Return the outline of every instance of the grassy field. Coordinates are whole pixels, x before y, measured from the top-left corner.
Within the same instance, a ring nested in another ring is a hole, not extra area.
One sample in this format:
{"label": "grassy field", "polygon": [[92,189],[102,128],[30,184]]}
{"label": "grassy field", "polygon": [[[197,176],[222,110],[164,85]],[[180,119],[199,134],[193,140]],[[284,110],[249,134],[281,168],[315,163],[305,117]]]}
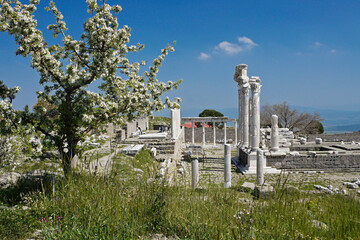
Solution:
{"label": "grassy field", "polygon": [[[360,227],[360,204],[355,196],[331,195],[320,195],[298,191],[288,187],[284,177],[280,177],[275,185],[277,195],[266,199],[256,199],[251,192],[240,192],[240,185],[227,189],[214,184],[198,190],[180,184],[172,187],[167,186],[155,173],[160,164],[153,160],[148,151],[143,151],[134,158],[122,155],[115,156],[113,174],[108,177],[97,177],[90,175],[74,175],[68,178],[46,178],[40,181],[20,181],[18,185],[7,189],[0,190],[0,239],[22,239],[31,238],[40,229],[43,239],[152,239],[157,233],[172,239],[359,239]],[[143,173],[133,169],[142,169]]]}

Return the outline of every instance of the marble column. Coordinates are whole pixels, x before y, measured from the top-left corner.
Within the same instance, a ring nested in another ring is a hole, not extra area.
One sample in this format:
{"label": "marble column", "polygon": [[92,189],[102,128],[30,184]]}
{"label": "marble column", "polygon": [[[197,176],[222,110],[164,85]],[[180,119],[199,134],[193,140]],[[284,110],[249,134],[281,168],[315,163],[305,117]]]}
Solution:
{"label": "marble column", "polygon": [[227,140],[227,135],[225,134],[227,134],[226,130],[227,124],[226,122],[222,123],[224,124],[224,144],[226,144]]}
{"label": "marble column", "polygon": [[[239,126],[238,130],[239,144],[240,147],[242,144],[242,138],[243,132],[242,119],[241,115],[242,117],[242,88],[241,84],[238,84],[238,122]],[[236,144],[238,144],[237,142]]]}
{"label": "marble column", "polygon": [[234,127],[235,141],[234,142],[235,146],[236,146],[238,142],[237,138],[238,139],[237,135],[238,136],[237,132],[238,134],[237,125],[237,121],[234,121]]}
{"label": "marble column", "polygon": [[197,188],[198,187],[199,179],[199,172],[198,159],[194,159],[194,161],[193,159],[191,163],[192,169],[192,186],[193,188]]}
{"label": "marble column", "polygon": [[213,126],[213,144],[215,147],[216,143],[216,122],[212,122]]}
{"label": "marble column", "polygon": [[224,147],[224,187],[227,188],[231,187],[231,145],[229,144],[225,144]]}
{"label": "marble column", "polygon": [[272,115],[271,120],[271,148],[270,150],[275,152],[279,150],[279,141],[278,124],[278,116],[276,115]]}
{"label": "marble column", "polygon": [[204,147],[205,143],[205,139],[206,141],[205,136],[205,122],[202,122],[202,144]]}
{"label": "marble column", "polygon": [[243,99],[242,104],[242,117],[241,115],[242,121],[242,147],[247,148],[249,145],[249,85],[250,84],[246,83],[242,85],[242,89],[243,93],[242,95]]}
{"label": "marble column", "polygon": [[253,94],[252,92],[250,93],[251,89],[251,85],[250,83],[249,95],[250,95],[249,102],[249,145],[249,149],[252,149],[253,144],[252,139],[253,134],[252,130],[253,132],[253,126],[252,128],[253,123],[252,118],[252,106],[253,98]]}
{"label": "marble column", "polygon": [[257,159],[256,174],[257,178],[256,180],[256,184],[259,185],[259,186],[264,184],[264,155],[262,150],[258,150],[257,153]]}
{"label": "marble column", "polygon": [[251,86],[252,91],[251,104],[252,113],[251,122],[251,146],[253,151],[257,151],[259,149],[260,143],[260,89],[261,91],[260,78],[258,77],[252,77]]}
{"label": "marble column", "polygon": [[249,99],[248,90],[248,85],[249,79],[247,75],[247,65],[245,64],[241,64],[236,66],[235,70],[234,79],[238,84],[238,107],[239,119],[238,117],[239,125],[239,129],[238,133],[240,146],[247,147],[248,147],[248,141],[249,137],[248,132],[248,101],[249,103],[248,97]]}
{"label": "marble column", "polygon": [[195,140],[194,137],[195,139],[194,134],[195,136],[194,132],[194,128],[195,122],[191,122],[192,126],[192,144],[196,143],[195,142]]}

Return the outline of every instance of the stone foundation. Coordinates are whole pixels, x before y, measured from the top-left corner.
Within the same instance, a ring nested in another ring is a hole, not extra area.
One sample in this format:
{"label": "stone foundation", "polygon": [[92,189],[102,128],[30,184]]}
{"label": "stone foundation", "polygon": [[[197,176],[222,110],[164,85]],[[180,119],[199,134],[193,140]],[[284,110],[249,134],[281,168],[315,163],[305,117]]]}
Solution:
{"label": "stone foundation", "polygon": [[351,154],[338,155],[332,154],[322,155],[319,154],[315,155],[310,155],[288,156],[290,155],[282,156],[267,156],[267,161],[268,165],[278,168],[283,169],[318,169],[332,171],[360,171],[360,154]]}

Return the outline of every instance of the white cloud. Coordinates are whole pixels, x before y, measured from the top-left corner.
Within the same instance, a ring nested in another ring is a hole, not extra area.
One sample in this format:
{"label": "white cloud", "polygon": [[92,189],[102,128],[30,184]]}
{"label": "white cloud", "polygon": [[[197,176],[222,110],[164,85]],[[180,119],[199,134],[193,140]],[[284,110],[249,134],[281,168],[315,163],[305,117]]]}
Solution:
{"label": "white cloud", "polygon": [[337,50],[335,49],[331,49],[330,52],[331,53],[333,54],[337,52]]}
{"label": "white cloud", "polygon": [[211,56],[212,55],[208,54],[201,52],[199,57],[197,58],[201,60],[206,60],[210,58]]}
{"label": "white cloud", "polygon": [[236,44],[225,41],[224,41],[220,43],[215,47],[216,51],[218,49],[222,50],[226,53],[230,55],[238,53],[244,50],[243,49],[243,48]]}
{"label": "white cloud", "polygon": [[259,45],[254,42],[249,38],[245,36],[241,37],[238,37],[238,42],[244,45],[244,47],[250,50],[251,49],[256,46],[257,46]]}
{"label": "white cloud", "polygon": [[[250,50],[254,47],[259,45],[249,38],[245,36],[241,37],[237,37],[238,43],[232,43],[227,41],[223,41],[214,47],[214,49],[213,53],[220,53],[222,52],[229,55],[237,54],[243,51]],[[201,52],[199,57],[197,58],[201,60],[205,60],[211,57],[211,56],[212,55]]]}
{"label": "white cloud", "polygon": [[320,42],[316,41],[314,43],[314,47],[317,48],[317,47],[321,47],[326,46]]}

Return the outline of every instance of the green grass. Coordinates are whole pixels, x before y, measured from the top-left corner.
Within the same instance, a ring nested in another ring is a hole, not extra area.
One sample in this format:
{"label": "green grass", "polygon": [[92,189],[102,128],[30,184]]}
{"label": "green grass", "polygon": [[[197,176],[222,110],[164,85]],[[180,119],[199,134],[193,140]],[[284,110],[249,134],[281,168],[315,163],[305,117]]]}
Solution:
{"label": "green grass", "polygon": [[[186,185],[169,186],[155,175],[160,164],[152,159],[148,151],[142,151],[135,158],[119,154],[114,159],[114,173],[108,177],[75,174],[66,179],[42,179],[31,184],[27,181],[21,181],[18,185],[5,190],[0,190],[0,204],[9,208],[0,207],[0,239],[29,239],[37,229],[42,230],[44,239],[151,239],[152,234],[161,233],[168,237],[183,239],[358,239],[360,230],[360,202],[353,196],[331,195],[320,195],[288,190],[288,179],[282,174],[274,185],[277,192],[276,197],[264,199],[256,199],[249,193],[239,192],[240,185],[224,190],[222,184],[209,183],[204,190],[194,190]],[[329,229],[325,230],[312,225],[312,220],[317,220],[326,224]],[[144,170],[142,175],[132,169],[139,168]],[[29,206],[28,210],[23,210],[22,206]]]}

